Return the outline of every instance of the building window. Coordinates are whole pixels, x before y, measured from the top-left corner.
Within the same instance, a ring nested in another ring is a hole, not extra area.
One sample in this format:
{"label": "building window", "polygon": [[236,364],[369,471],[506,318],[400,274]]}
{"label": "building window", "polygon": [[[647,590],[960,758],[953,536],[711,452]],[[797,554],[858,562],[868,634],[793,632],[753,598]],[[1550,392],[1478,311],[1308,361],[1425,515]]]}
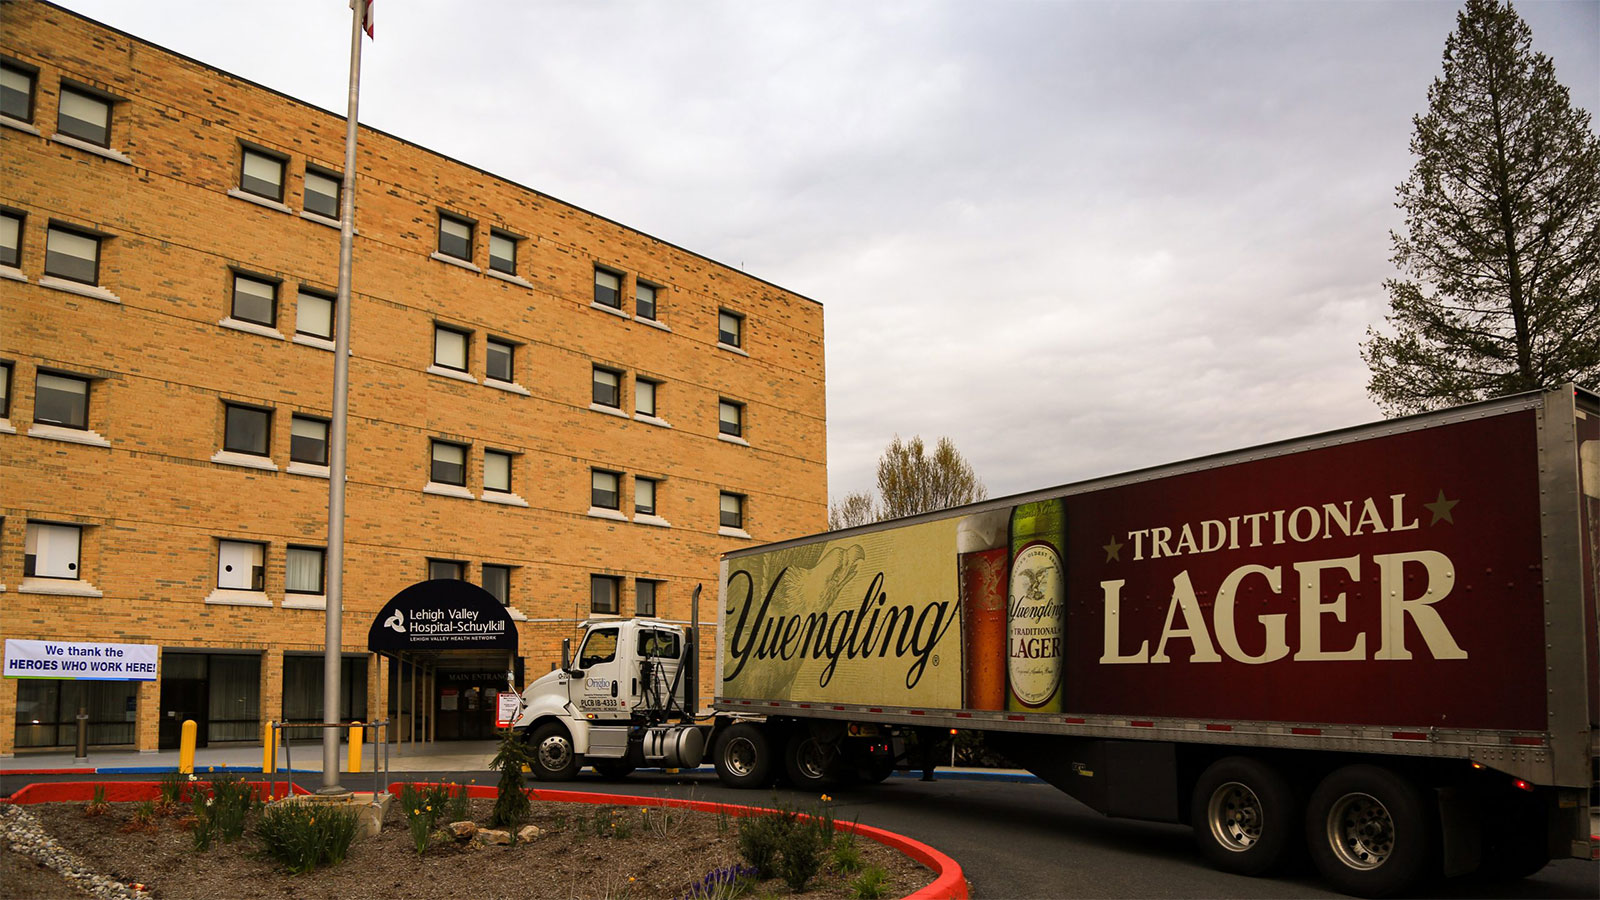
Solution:
{"label": "building window", "polygon": [[654,479],[640,477],[636,477],[634,483],[635,487],[634,510],[636,514],[645,515],[656,515],[656,491],[658,482]]}
{"label": "building window", "polygon": [[328,464],[328,441],[329,423],[324,420],[296,414],[292,416],[290,455],[291,461],[321,466]]}
{"label": "building window", "polygon": [[500,340],[491,338],[486,341],[486,378],[507,382],[514,382],[514,364],[515,348],[513,344]]}
{"label": "building window", "polygon": [[219,540],[218,588],[226,590],[264,591],[265,554],[266,547],[263,543],[226,540]]}
{"label": "building window", "polygon": [[88,428],[88,407],[90,384],[89,379],[40,371],[36,375],[34,422],[83,430]]}
{"label": "building window", "polygon": [[636,579],[635,583],[636,607],[636,615],[652,617],[656,615],[658,581],[643,579]]}
{"label": "building window", "polygon": [[512,465],[513,455],[502,451],[484,450],[484,490],[508,493],[512,491]]}
{"label": "building window", "polygon": [[656,392],[658,383],[647,379],[635,378],[635,410],[637,414],[652,417],[656,417]]}
{"label": "building window", "polygon": [[727,528],[742,529],[744,521],[744,496],[736,494],[724,492],[720,496],[720,526]]}
{"label": "building window", "polygon": [[271,410],[225,403],[225,434],[223,448],[226,451],[266,457],[269,452]]}
{"label": "building window", "polygon": [[336,296],[301,287],[298,292],[295,328],[297,333],[330,341],[334,336],[334,311],[336,303]]}
{"label": "building window", "polygon": [[59,102],[58,131],[62,134],[104,147],[110,147],[109,136],[111,112],[111,101],[105,97],[63,84],[60,91]]}
{"label": "building window", "polygon": [[47,232],[45,274],[91,285],[97,285],[101,237],[52,223]]}
{"label": "building window", "polygon": [[442,326],[435,326],[435,341],[434,364],[440,367],[463,372],[467,371],[470,333]]}
{"label": "building window", "polygon": [[233,280],[232,306],[230,316],[234,319],[270,327],[275,325],[277,283],[235,272]]}
{"label": "building window", "polygon": [[286,163],[283,157],[244,145],[241,149],[241,164],[240,189],[247,193],[282,203],[284,175]]}
{"label": "building window", "polygon": [[304,207],[305,211],[331,219],[337,220],[341,217],[340,194],[342,187],[342,176],[307,166],[304,182]]}
{"label": "building window", "polygon": [[619,509],[619,491],[620,477],[618,473],[603,470],[596,469],[592,471],[592,484],[591,505],[597,508],[615,510]]}
{"label": "building window", "polygon": [[591,575],[591,613],[617,615],[619,608],[620,579],[611,576]]}
{"label": "building window", "polygon": [[22,214],[8,210],[0,210],[0,266],[20,267],[22,230],[24,218]]}
{"label": "building window", "polygon": [[594,273],[594,289],[593,302],[598,305],[620,310],[621,275],[617,273],[596,266]]}
{"label": "building window", "polygon": [[593,370],[593,404],[614,408],[620,408],[620,387],[622,375],[617,371],[595,366]]}
{"label": "building window", "polygon": [[24,122],[33,122],[33,102],[36,77],[36,72],[9,61],[0,61],[0,115]]}
{"label": "building window", "polygon": [[491,228],[489,244],[489,263],[492,270],[512,275],[516,274],[516,254],[518,242],[517,238],[505,232]]}
{"label": "building window", "polygon": [[435,483],[461,486],[465,485],[467,447],[463,445],[434,439],[431,443],[431,461],[430,480]]}
{"label": "building window", "polygon": [[503,605],[509,605],[509,594],[511,567],[501,565],[483,564],[482,587]]}
{"label": "building window", "polygon": [[723,310],[719,313],[718,342],[729,347],[742,348],[744,317],[738,314]]}
{"label": "building window", "polygon": [[465,574],[465,565],[462,561],[429,558],[428,563],[428,580],[464,580]]}
{"label": "building window", "polygon": [[743,433],[743,416],[744,408],[743,404],[727,400],[720,400],[719,405],[719,434],[735,437],[741,437]]}
{"label": "building window", "polygon": [[13,367],[12,363],[6,362],[0,362],[0,420],[9,419],[11,402],[11,390]]}
{"label": "building window", "polygon": [[290,593],[319,595],[324,593],[324,579],[325,549],[316,547],[305,547],[290,545],[286,552],[286,571],[285,592]]}
{"label": "building window", "polygon": [[636,282],[636,315],[641,318],[652,320],[657,318],[656,302],[658,289],[654,286],[641,282]]}
{"label": "building window", "polygon": [[439,217],[439,233],[438,250],[443,255],[467,261],[472,258],[473,225],[470,221],[441,213]]}
{"label": "building window", "polygon": [[81,526],[29,522],[26,527],[25,544],[24,575],[28,577],[67,579],[79,579],[81,575],[79,564],[81,540]]}

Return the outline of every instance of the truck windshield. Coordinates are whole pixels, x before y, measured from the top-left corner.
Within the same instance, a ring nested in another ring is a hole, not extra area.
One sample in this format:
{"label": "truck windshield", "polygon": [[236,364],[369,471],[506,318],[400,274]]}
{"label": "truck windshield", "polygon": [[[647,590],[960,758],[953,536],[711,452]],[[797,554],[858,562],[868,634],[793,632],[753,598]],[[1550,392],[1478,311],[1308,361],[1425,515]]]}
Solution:
{"label": "truck windshield", "polygon": [[674,659],[678,658],[680,654],[679,646],[680,642],[679,635],[673,633],[647,630],[643,630],[638,635],[637,655],[642,658],[648,657]]}
{"label": "truck windshield", "polygon": [[605,628],[591,631],[587,637],[579,654],[578,667],[586,669],[598,664],[614,661],[618,644],[618,628]]}

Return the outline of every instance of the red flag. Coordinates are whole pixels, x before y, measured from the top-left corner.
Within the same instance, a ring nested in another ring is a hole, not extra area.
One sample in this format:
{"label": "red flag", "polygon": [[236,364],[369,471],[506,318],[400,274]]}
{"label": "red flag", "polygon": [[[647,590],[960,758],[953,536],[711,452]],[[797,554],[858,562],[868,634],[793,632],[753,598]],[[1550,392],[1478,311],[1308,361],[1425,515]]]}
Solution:
{"label": "red flag", "polygon": [[375,0],[366,0],[362,25],[363,29],[369,38],[375,39],[374,34],[374,10]]}

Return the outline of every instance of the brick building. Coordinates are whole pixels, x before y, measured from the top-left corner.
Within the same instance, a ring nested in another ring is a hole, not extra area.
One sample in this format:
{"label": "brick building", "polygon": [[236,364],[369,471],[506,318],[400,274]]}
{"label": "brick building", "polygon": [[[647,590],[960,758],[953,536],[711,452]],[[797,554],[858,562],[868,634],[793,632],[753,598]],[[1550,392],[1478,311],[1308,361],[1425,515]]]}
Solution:
{"label": "brick building", "polygon": [[[328,475],[343,118],[40,1],[20,0],[0,7],[0,629],[4,638],[159,645],[160,678],[148,682],[0,678],[0,753],[71,743],[77,706],[89,709],[91,743],[152,749],[175,742],[177,721],[196,718],[204,741],[259,740],[264,721],[321,718]],[[529,677],[548,669],[577,622],[598,614],[687,620],[693,585],[706,584],[700,620],[714,621],[717,556],[729,548],[821,530],[826,523],[823,319],[819,304],[742,272],[394,136],[363,128],[356,185],[344,594],[344,718],[391,716],[441,737],[484,735],[494,661],[444,660],[417,691],[365,643],[374,614],[404,587],[434,577],[481,583],[517,622],[520,663]]]}

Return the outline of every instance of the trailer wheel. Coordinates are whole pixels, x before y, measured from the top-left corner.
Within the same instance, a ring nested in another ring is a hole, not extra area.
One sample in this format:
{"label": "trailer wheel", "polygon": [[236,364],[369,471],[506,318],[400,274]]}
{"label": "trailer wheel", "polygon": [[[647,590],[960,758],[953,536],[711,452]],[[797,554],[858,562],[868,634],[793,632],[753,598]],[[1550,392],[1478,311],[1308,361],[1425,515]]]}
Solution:
{"label": "trailer wheel", "polygon": [[1204,771],[1195,786],[1191,799],[1190,816],[1195,837],[1208,862],[1225,871],[1254,877],[1281,866],[1298,840],[1300,814],[1294,793],[1285,778],[1273,768],[1253,758],[1236,756],[1217,760]]}
{"label": "trailer wheel", "polygon": [[785,755],[785,770],[790,783],[798,789],[809,790],[827,786],[835,781],[833,772],[836,756],[829,748],[822,744],[804,727],[792,731],[787,744]]}
{"label": "trailer wheel", "polygon": [[1332,773],[1315,789],[1308,804],[1306,827],[1310,855],[1322,875],[1343,893],[1366,897],[1387,897],[1403,892],[1423,879],[1434,856],[1434,818],[1429,813],[1429,803],[1422,790],[1389,770],[1371,765],[1349,765]]}
{"label": "trailer wheel", "polygon": [[555,721],[547,721],[533,729],[528,739],[531,760],[529,768],[537,779],[543,781],[568,781],[573,779],[579,767],[571,738],[564,726]]}
{"label": "trailer wheel", "polygon": [[713,756],[714,767],[723,784],[736,788],[753,788],[768,784],[771,769],[771,747],[766,730],[755,723],[741,722],[729,726],[718,738]]}

